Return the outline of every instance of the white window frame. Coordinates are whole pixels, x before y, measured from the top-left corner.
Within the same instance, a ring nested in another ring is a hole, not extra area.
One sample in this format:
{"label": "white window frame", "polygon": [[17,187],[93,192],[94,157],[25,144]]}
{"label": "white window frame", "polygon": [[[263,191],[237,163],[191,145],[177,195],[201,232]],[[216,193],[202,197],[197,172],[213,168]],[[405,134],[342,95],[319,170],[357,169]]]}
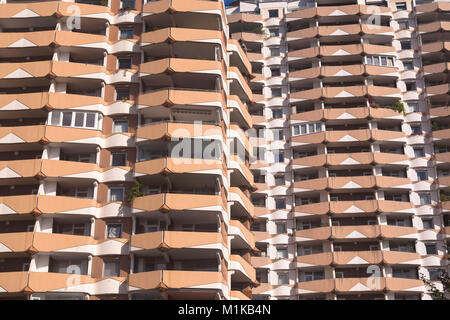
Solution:
{"label": "white window frame", "polygon": [[112,202],[111,197],[111,191],[114,189],[118,190],[121,189],[123,198],[122,202],[123,201],[125,201],[125,188],[123,187],[110,187],[108,190],[108,201],[111,202]]}
{"label": "white window frame", "polygon": [[[108,223],[106,226],[106,231],[105,238],[108,239],[117,239],[122,238],[123,232],[123,223]],[[112,227],[113,226],[120,226],[120,237],[115,238],[111,238],[108,236],[109,232],[108,232],[110,227]]]}
{"label": "white window frame", "polygon": [[[322,122],[312,122],[308,123],[304,123],[292,126],[292,135],[295,136],[310,134],[319,132],[323,132],[323,129]],[[318,126],[320,126],[320,130],[318,130]],[[312,126],[313,130],[311,132],[311,128]],[[305,128],[304,129],[304,130],[301,129]],[[304,131],[304,133],[301,132]]]}
{"label": "white window frame", "polygon": [[[55,126],[75,128],[78,128],[94,130],[98,130],[99,124],[99,113],[95,112],[80,111],[60,110],[54,110],[50,112],[49,111],[48,120],[48,125]],[[71,113],[71,121],[70,125],[63,125],[63,114],[65,113]],[[77,114],[83,114],[83,126],[75,126],[76,113]],[[94,115],[94,126],[92,127],[86,127],[87,117],[90,114]],[[59,116],[58,120],[55,124],[53,121],[53,116],[56,116],[54,115],[58,115]]]}

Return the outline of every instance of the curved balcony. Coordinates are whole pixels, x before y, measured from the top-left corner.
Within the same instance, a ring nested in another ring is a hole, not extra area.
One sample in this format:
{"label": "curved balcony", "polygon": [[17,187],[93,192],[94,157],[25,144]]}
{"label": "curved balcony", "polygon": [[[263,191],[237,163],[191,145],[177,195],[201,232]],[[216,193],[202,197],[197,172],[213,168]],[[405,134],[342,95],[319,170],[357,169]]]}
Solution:
{"label": "curved balcony", "polygon": [[450,41],[436,41],[438,42],[427,43],[422,45],[421,48],[422,54],[435,53],[443,51],[450,51]]}
{"label": "curved balcony", "polygon": [[90,236],[71,235],[67,234],[48,233],[36,232],[33,237],[33,249],[38,252],[48,253],[53,252],[87,253],[95,256],[111,254],[120,255],[127,251],[126,242],[129,240],[124,238],[120,239],[116,239],[96,240]]}
{"label": "curved balcony", "polygon": [[[31,248],[33,240],[33,232],[19,232],[15,233],[0,233],[0,253],[13,252],[26,252]],[[1,281],[0,286],[1,288]]]}
{"label": "curved balcony", "polygon": [[320,178],[294,182],[293,187],[293,192],[300,192],[316,190],[325,190],[330,189],[334,190],[351,189],[369,189],[377,187],[380,188],[398,188],[411,189],[411,184],[410,179],[406,178],[379,176],[354,176],[352,177],[342,177]]}
{"label": "curved balcony", "polygon": [[162,0],[155,2],[149,2],[143,5],[142,11],[144,14],[149,14],[153,15],[160,14],[168,12],[198,12],[207,11],[214,12],[214,14],[224,14],[221,4],[213,1],[208,2],[197,0],[190,1],[189,5],[184,0]]}
{"label": "curved balcony", "polygon": [[154,271],[129,274],[129,291],[142,290],[156,290],[179,289],[188,289],[190,288],[198,290],[200,288],[205,288],[222,291],[222,294],[225,293],[226,285],[226,280],[221,272],[195,271],[162,270]]}
{"label": "curved balcony", "polygon": [[303,242],[319,240],[328,240],[331,236],[331,227],[322,227],[318,228],[309,229],[301,230],[297,230],[295,233],[295,241],[298,242]]}
{"label": "curved balcony", "polygon": [[33,126],[28,126],[6,127],[0,127],[0,144],[10,144],[33,143],[45,143],[46,139],[44,138],[45,126],[43,125],[37,125]]}
{"label": "curved balcony", "polygon": [[386,283],[385,278],[380,277],[378,278],[372,278],[366,277],[368,278],[345,278],[335,279],[335,290],[337,293],[344,292],[353,292],[351,293],[358,292],[378,291],[382,291],[386,288]]}
{"label": "curved balcony", "polygon": [[216,39],[219,39],[221,42],[221,46],[225,49],[226,40],[223,32],[214,30],[197,29],[185,28],[169,27],[167,28],[161,29],[154,31],[142,33],[141,38],[141,46],[145,48],[147,46],[160,43],[171,42],[169,43],[176,42],[198,41],[216,43]]}
{"label": "curved balcony", "polygon": [[332,264],[333,262],[333,254],[330,252],[324,252],[320,253],[300,256],[296,257],[297,268],[316,266],[328,266]]}
{"label": "curved balcony", "polygon": [[353,266],[357,265],[380,264],[383,260],[383,251],[343,251],[341,252],[333,252],[333,265],[349,265]]}
{"label": "curved balcony", "polygon": [[200,124],[176,122],[170,122],[166,121],[164,122],[160,122],[142,127],[137,128],[136,138],[136,142],[140,142],[148,140],[168,140],[172,138],[195,138],[204,136],[208,136],[209,139],[225,140],[224,132],[220,126],[205,124]]}
{"label": "curved balcony", "polygon": [[146,233],[138,234],[131,235],[130,251],[134,252],[138,252],[157,249],[164,250],[175,248],[202,248],[216,250],[220,250],[228,245],[224,241],[221,233],[209,232],[193,232],[171,231],[161,231],[157,232]]}
{"label": "curved balcony", "polygon": [[208,159],[175,158],[170,158],[166,157],[165,158],[155,159],[136,163],[134,168],[135,172],[135,176],[164,174],[191,173],[200,173],[210,174],[213,172],[219,175],[226,176],[226,172],[224,169],[222,161],[218,160]]}
{"label": "curved balcony", "polygon": [[256,218],[255,212],[255,208],[248,196],[243,193],[239,188],[235,187],[230,187],[228,195],[229,199],[233,204],[236,210],[236,212],[239,212],[243,214],[241,215],[247,216],[251,218]]}
{"label": "curved balcony", "polygon": [[349,239],[359,239],[376,238],[381,235],[379,226],[373,225],[363,225],[359,226],[335,226],[331,227],[331,235],[332,239],[340,240]]}
{"label": "curved balcony", "polygon": [[239,255],[231,254],[230,256],[229,271],[234,272],[231,276],[232,282],[249,282],[253,284],[257,284],[256,276],[256,272],[253,266],[245,260]]}
{"label": "curved balcony", "polygon": [[423,24],[419,24],[418,29],[418,30],[420,34],[436,32],[443,31],[443,32],[448,31],[450,31],[450,22],[446,21],[434,21],[429,23]]}
{"label": "curved balcony", "polygon": [[221,92],[217,92],[202,90],[188,89],[169,88],[165,89],[160,89],[138,95],[138,107],[141,111],[147,108],[162,106],[167,107],[171,107],[175,105],[207,105],[225,108],[226,102],[222,93]]}
{"label": "curved balcony", "polygon": [[304,282],[301,282],[297,283],[297,294],[301,294],[322,293],[329,293],[333,292],[335,288],[335,284],[333,279],[323,279],[321,280],[316,280]]}
{"label": "curved balcony", "polygon": [[16,293],[23,292],[27,289],[28,277],[28,272],[0,272],[0,291],[8,293]]}
{"label": "curved balcony", "polygon": [[[17,15],[25,14],[25,17],[31,18],[36,15],[40,17],[48,17],[52,16],[58,12],[58,1],[48,1],[50,2],[38,3],[39,2],[31,3],[6,3],[0,5],[0,18],[13,18]],[[31,13],[28,12],[31,11]]]}
{"label": "curved balcony", "polygon": [[220,61],[208,60],[194,59],[172,58],[166,58],[162,59],[146,62],[140,65],[140,77],[144,77],[154,75],[166,75],[170,73],[196,73],[207,74],[207,73],[220,74],[223,78],[225,75],[225,71],[223,65]]}
{"label": "curved balcony", "polygon": [[[286,19],[288,22],[303,19],[309,19],[317,17],[324,17],[335,16],[336,8],[335,6],[320,6],[322,7],[309,8],[305,9],[297,10],[286,15]],[[369,14],[369,15],[374,13],[374,6],[366,5],[362,5],[352,4],[350,5],[343,5],[338,7],[339,14],[345,16],[345,15],[354,16],[360,14],[366,15]],[[376,7],[375,9],[378,14],[383,15],[390,15],[392,11],[387,7]]]}
{"label": "curved balcony", "polygon": [[378,212],[389,213],[393,212],[404,213],[414,213],[414,206],[409,202],[381,200],[356,200],[354,201],[340,201],[322,202],[311,204],[295,206],[293,211],[296,216],[319,215],[323,215],[329,212],[333,214],[360,213],[371,213]]}
{"label": "curved balcony", "polygon": [[133,212],[144,212],[159,211],[163,212],[174,211],[193,211],[197,210],[223,212],[227,211],[226,201],[219,195],[211,195],[189,194],[165,193],[151,195],[135,198],[132,205]]}
{"label": "curved balcony", "polygon": [[[251,231],[246,228],[242,223],[237,220],[230,220],[230,224],[228,233],[229,235],[234,237],[235,238],[231,239],[231,243],[233,248],[243,247],[247,247],[251,249],[255,249],[255,240],[253,235]],[[236,242],[240,242],[237,245]]]}
{"label": "curved balcony", "polygon": [[443,129],[441,130],[437,130],[432,132],[432,137],[433,141],[445,140],[449,140],[450,138],[450,129]]}
{"label": "curved balcony", "polygon": [[291,121],[316,121],[325,120],[356,119],[365,119],[369,118],[382,119],[402,119],[402,115],[395,111],[391,109],[385,108],[376,108],[358,107],[353,108],[345,108],[333,109],[315,110],[293,114],[289,117]]}
{"label": "curved balcony", "polygon": [[28,287],[34,292],[49,292],[53,291],[76,292],[86,293],[91,295],[106,294],[124,294],[127,292],[122,289],[127,278],[122,277],[104,278],[96,278],[86,275],[78,275],[57,273],[41,272],[29,272]]}

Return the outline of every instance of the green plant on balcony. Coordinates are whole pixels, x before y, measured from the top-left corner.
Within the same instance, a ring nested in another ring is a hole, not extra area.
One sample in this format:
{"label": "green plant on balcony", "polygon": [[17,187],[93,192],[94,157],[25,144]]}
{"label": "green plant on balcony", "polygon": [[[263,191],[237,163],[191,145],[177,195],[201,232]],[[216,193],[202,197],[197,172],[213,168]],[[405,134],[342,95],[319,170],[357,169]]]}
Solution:
{"label": "green plant on balcony", "polygon": [[266,32],[263,27],[262,25],[259,25],[255,27],[252,30],[253,33],[264,35],[266,34]]}
{"label": "green plant on balcony", "polygon": [[446,195],[441,193],[440,196],[440,201],[443,202],[450,201],[450,195]]}
{"label": "green plant on balcony", "polygon": [[142,185],[139,181],[135,180],[133,187],[130,190],[128,197],[128,201],[132,202],[135,198],[144,196],[144,193],[141,191]]}
{"label": "green plant on balcony", "polygon": [[108,4],[108,0],[100,0],[100,5],[104,6],[108,6],[109,2]]}
{"label": "green plant on balcony", "polygon": [[404,104],[400,102],[396,102],[395,104],[391,106],[389,105],[384,105],[376,104],[375,103],[374,108],[386,108],[391,109],[400,113],[403,113],[403,115],[406,115]]}

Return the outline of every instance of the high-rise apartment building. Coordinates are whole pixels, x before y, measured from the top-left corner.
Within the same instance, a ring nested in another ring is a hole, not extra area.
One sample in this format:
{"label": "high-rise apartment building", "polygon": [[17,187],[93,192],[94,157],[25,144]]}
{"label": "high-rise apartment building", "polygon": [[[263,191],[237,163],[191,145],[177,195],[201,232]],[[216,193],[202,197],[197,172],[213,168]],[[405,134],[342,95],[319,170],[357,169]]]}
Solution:
{"label": "high-rise apartment building", "polygon": [[444,1],[310,0],[304,1],[242,0],[233,2],[227,10],[231,38],[239,40],[247,50],[255,77],[250,83],[255,99],[249,110],[256,130],[254,152],[259,160],[250,165],[258,190],[251,195],[258,218],[252,226],[259,252],[252,260],[260,285],[253,290],[253,299],[432,299],[420,277],[436,280],[441,270],[448,270],[449,219],[449,154],[449,109],[448,48],[450,2]]}
{"label": "high-rise apartment building", "polygon": [[131,0],[24,1],[9,0],[0,4],[0,254],[0,299],[250,299],[253,286],[257,285],[255,270],[250,264],[250,253],[256,249],[254,238],[250,231],[250,221],[256,218],[249,196],[254,183],[248,166],[252,152],[245,132],[253,126],[246,106],[254,100],[247,80],[252,76],[251,65],[237,40],[229,39],[224,2],[220,1],[188,0],[137,1]]}
{"label": "high-rise apartment building", "polygon": [[449,2],[344,0],[272,1],[233,1],[227,8],[222,0],[83,0],[61,1],[0,0],[0,250],[0,299],[242,299],[431,299],[420,275],[436,280],[441,270],[447,270],[450,227],[450,127],[448,63]]}

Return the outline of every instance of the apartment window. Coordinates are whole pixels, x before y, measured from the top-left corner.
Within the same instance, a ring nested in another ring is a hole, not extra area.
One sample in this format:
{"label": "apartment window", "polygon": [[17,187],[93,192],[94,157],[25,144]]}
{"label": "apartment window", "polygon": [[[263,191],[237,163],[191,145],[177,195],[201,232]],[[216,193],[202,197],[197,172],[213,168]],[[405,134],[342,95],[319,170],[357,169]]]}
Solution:
{"label": "apartment window", "polygon": [[428,243],[430,244],[425,244],[426,252],[426,254],[435,255],[437,255],[438,254],[437,247],[435,243]]}
{"label": "apartment window", "polygon": [[126,162],[127,156],[126,152],[113,152],[111,156],[112,159],[111,164],[113,166],[126,166]]}
{"label": "apartment window", "polygon": [[271,91],[272,97],[280,97],[282,96],[282,92],[281,88],[271,88]]}
{"label": "apartment window", "polygon": [[429,275],[429,280],[432,281],[439,281],[440,279],[441,274],[441,270],[439,269],[428,269]]}
{"label": "apartment window", "polygon": [[133,28],[122,28],[124,29],[120,29],[120,39],[133,39],[134,35],[134,31]]}
{"label": "apartment window", "polygon": [[274,119],[278,119],[283,117],[283,114],[282,109],[272,109],[272,116]]}
{"label": "apartment window", "polygon": [[424,157],[425,155],[424,148],[420,147],[421,148],[416,148],[412,149],[414,150],[414,156],[417,157]]}
{"label": "apartment window", "polygon": [[135,9],[135,0],[121,0],[121,8],[126,9]]}
{"label": "apartment window", "polygon": [[280,48],[278,47],[271,47],[270,50],[270,56],[272,57],[276,57],[280,56]]}
{"label": "apartment window", "polygon": [[275,179],[275,184],[276,186],[280,186],[285,185],[285,176],[283,175],[277,175],[273,178]]}
{"label": "apartment window", "polygon": [[412,112],[419,112],[419,104],[417,103],[408,103],[409,111]]}
{"label": "apartment window", "polygon": [[123,57],[118,57],[118,63],[119,69],[131,69],[132,67],[132,58],[130,56],[127,56]]}
{"label": "apartment window", "polygon": [[297,125],[292,126],[293,130],[293,135],[295,136],[300,135],[309,134],[322,131],[322,126],[321,122],[316,122],[312,123]]}
{"label": "apartment window", "polygon": [[128,120],[124,120],[120,119],[118,120],[114,120],[113,125],[113,132],[118,133],[124,133],[128,132]]}
{"label": "apartment window", "polygon": [[429,180],[428,179],[428,175],[426,170],[416,170],[417,177],[419,181]]}
{"label": "apartment window", "polygon": [[386,66],[393,67],[394,65],[394,59],[393,57],[383,56],[367,56],[366,58],[367,64],[371,65]]}
{"label": "apartment window", "polygon": [[279,17],[279,11],[277,10],[269,10],[269,18],[275,18]]}
{"label": "apartment window", "polygon": [[415,82],[407,82],[405,83],[406,87],[406,90],[409,91],[413,91],[417,90],[417,87]]}
{"label": "apartment window", "polygon": [[281,72],[279,67],[274,67],[270,69],[271,71],[271,76],[273,77],[282,75],[281,74]]}
{"label": "apartment window", "polygon": [[412,49],[412,44],[410,40],[402,40],[404,41],[400,41],[402,51],[403,50],[408,50]]}
{"label": "apartment window", "polygon": [[424,229],[434,229],[433,220],[430,218],[422,218],[423,228]]}
{"label": "apartment window", "polygon": [[407,7],[406,2],[397,2],[396,5],[397,10],[407,10]]}
{"label": "apartment window", "polygon": [[98,117],[96,113],[80,112],[64,111],[60,111],[56,110],[51,112],[50,117],[50,121],[51,125],[69,127],[83,128],[92,129],[97,129],[98,122],[97,119]]}
{"label": "apartment window", "polygon": [[398,23],[400,31],[401,30],[409,29],[409,23],[406,19],[406,21],[399,21]]}
{"label": "apartment window", "polygon": [[119,202],[124,201],[124,197],[125,193],[124,187],[110,187],[109,190],[109,194],[110,200],[108,201],[115,202]]}
{"label": "apartment window", "polygon": [[265,160],[265,153],[266,149],[262,147],[254,147],[253,150],[253,154],[256,155],[258,161],[259,160]]}
{"label": "apartment window", "polygon": [[287,233],[287,227],[286,222],[277,222],[275,223],[276,227],[276,233],[279,234],[283,234]]}
{"label": "apartment window", "polygon": [[282,150],[275,152],[274,151],[275,162],[281,163],[284,162],[284,151],[280,151]]}
{"label": "apartment window", "polygon": [[274,138],[275,141],[279,140],[283,140],[284,138],[284,134],[283,129],[274,129],[272,130]]}
{"label": "apartment window", "polygon": [[421,205],[424,205],[431,204],[431,197],[429,193],[421,193],[423,194],[419,194],[420,202]]}
{"label": "apartment window", "polygon": [[278,279],[278,284],[280,285],[289,284],[289,273],[287,272],[279,272],[277,273]]}
{"label": "apartment window", "polygon": [[276,198],[275,201],[275,206],[277,210],[280,209],[285,209],[286,207],[286,199],[284,198]]}
{"label": "apartment window", "polygon": [[320,280],[324,279],[324,275],[323,271],[318,271],[314,272],[305,272],[304,275],[304,280],[305,282],[310,281]]}
{"label": "apartment window", "polygon": [[279,36],[279,28],[269,28],[269,33],[271,37],[275,37]]}
{"label": "apartment window", "polygon": [[411,133],[414,134],[420,134],[422,133],[422,129],[420,124],[412,124],[411,127]]}
{"label": "apartment window", "polygon": [[279,259],[288,258],[288,250],[286,246],[282,246],[284,247],[277,247],[277,249],[276,258]]}
{"label": "apartment window", "polygon": [[120,264],[119,260],[104,260],[104,271],[103,273],[104,277],[119,277],[120,275]]}
{"label": "apartment window", "polygon": [[404,69],[407,70],[413,70],[414,68],[413,63],[411,62],[403,62]]}
{"label": "apartment window", "polygon": [[117,238],[121,238],[122,236],[122,224],[108,224],[107,227],[107,237],[108,239]]}
{"label": "apartment window", "polygon": [[130,89],[128,88],[123,87],[121,88],[116,88],[116,100],[120,101],[121,100],[130,100]]}

